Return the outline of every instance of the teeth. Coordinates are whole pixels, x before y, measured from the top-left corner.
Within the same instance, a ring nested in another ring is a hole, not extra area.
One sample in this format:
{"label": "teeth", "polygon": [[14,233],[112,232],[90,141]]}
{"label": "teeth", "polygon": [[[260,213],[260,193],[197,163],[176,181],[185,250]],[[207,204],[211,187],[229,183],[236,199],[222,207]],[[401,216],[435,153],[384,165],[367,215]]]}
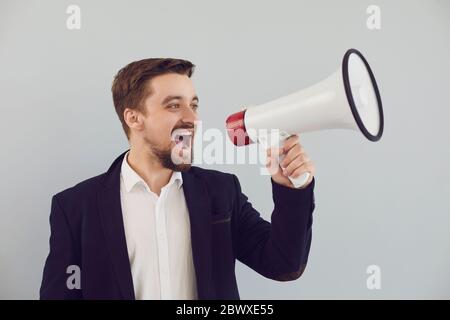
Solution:
{"label": "teeth", "polygon": [[184,135],[182,136],[188,135],[192,135],[192,132],[186,129],[177,129],[173,131],[172,136],[172,140],[175,136]]}

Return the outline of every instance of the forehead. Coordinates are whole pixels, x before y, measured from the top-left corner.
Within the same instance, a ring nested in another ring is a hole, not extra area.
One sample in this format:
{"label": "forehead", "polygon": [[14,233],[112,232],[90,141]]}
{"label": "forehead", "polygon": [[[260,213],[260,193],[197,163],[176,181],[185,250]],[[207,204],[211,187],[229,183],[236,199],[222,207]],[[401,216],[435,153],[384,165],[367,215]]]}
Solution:
{"label": "forehead", "polygon": [[148,85],[150,90],[150,98],[161,100],[170,95],[177,95],[185,97],[186,99],[190,99],[196,95],[195,89],[192,80],[186,75],[182,75],[174,73],[169,73],[161,75],[152,78]]}

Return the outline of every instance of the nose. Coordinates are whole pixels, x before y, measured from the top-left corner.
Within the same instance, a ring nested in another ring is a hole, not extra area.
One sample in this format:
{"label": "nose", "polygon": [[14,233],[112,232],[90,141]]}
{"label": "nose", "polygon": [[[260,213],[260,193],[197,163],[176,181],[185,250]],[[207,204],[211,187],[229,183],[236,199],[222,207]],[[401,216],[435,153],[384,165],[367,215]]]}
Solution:
{"label": "nose", "polygon": [[184,109],[186,110],[184,111],[182,121],[185,122],[190,123],[194,123],[198,120],[198,116],[197,112],[192,109],[192,108],[189,107]]}

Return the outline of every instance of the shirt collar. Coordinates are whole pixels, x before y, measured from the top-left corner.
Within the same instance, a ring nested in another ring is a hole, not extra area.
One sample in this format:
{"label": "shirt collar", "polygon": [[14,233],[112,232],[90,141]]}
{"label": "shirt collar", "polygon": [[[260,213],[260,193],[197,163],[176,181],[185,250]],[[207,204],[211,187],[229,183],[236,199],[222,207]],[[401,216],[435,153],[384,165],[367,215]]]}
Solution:
{"label": "shirt collar", "polygon": [[[122,163],[121,169],[121,173],[126,191],[130,192],[134,186],[138,184],[142,184],[147,190],[150,190],[145,181],[140,177],[136,171],[132,169],[127,160],[129,152],[127,152],[124,157]],[[165,188],[169,186],[174,183],[176,183],[179,190],[181,188],[183,181],[181,172],[177,171],[172,171],[172,174],[167,185],[162,188]]]}

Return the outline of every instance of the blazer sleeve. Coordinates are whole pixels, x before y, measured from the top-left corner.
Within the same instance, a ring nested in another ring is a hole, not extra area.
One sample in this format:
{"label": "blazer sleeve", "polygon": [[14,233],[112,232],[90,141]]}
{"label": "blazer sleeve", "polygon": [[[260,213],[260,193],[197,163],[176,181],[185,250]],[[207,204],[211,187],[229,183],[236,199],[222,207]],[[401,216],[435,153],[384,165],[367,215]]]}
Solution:
{"label": "blazer sleeve", "polygon": [[49,244],[50,244],[50,251],[45,263],[40,291],[40,299],[81,299],[81,289],[69,289],[66,282],[72,273],[67,273],[68,267],[74,265],[81,268],[80,262],[77,256],[74,245],[74,240],[67,219],[59,202],[57,196],[53,196],[52,201],[50,217],[50,226],[51,232]]}
{"label": "blazer sleeve", "polygon": [[260,217],[260,213],[253,208],[246,195],[242,193],[240,184],[236,176],[234,176],[237,201],[235,203],[237,238],[236,251],[237,259],[265,277],[280,281],[290,281],[299,278],[302,274],[306,267],[312,238],[312,214],[315,207],[314,192],[315,178],[305,189],[295,189],[283,186],[275,182],[271,179],[274,208],[269,222]]}

